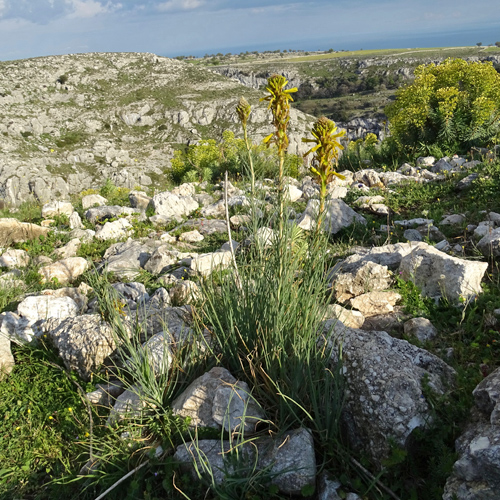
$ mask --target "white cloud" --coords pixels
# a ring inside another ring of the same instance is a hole
[[[122,4],[118,3],[116,4],[109,2],[104,5],[98,1],[94,0],[66,0],[66,2],[72,6],[74,10],[67,16],[70,18],[90,18],[100,14],[104,14],[116,11],[122,7]]]
[[[192,10],[201,6],[206,2],[203,0],[170,0],[163,3],[158,4],[157,9],[161,11],[184,10]]]
[[[0,17],[2,17],[2,13],[7,9],[7,0],[0,0]]]

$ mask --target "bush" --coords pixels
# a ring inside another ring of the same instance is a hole
[[[463,153],[473,146],[488,146],[497,139],[500,131],[500,76],[494,68],[491,62],[470,62],[451,58],[438,65],[432,64],[419,66],[415,71],[415,82],[397,91],[397,100],[386,108],[386,113],[390,120],[390,130],[401,151],[416,153],[425,153],[425,149],[435,144],[446,153]]]
[[[201,181],[213,181],[222,178],[226,169],[231,176],[245,175],[248,165],[248,155],[244,140],[235,137],[232,131],[224,131],[222,141],[218,142],[213,139],[203,140],[197,145],[191,146],[184,150],[176,150],[171,161],[171,176],[174,183]],[[252,145],[251,153],[253,157],[257,176],[274,178],[277,174],[277,152],[275,147],[268,148],[263,145]],[[297,178],[299,167],[303,161],[295,155],[290,154],[286,156],[284,168],[286,174]]]

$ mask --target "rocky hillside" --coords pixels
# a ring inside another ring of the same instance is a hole
[[[299,89],[296,99],[298,109],[317,116],[325,115],[347,129],[352,139],[362,137],[368,132],[374,132],[379,138],[383,138],[385,128],[379,124],[385,120],[384,109],[394,97],[396,89],[412,80],[415,68],[422,64],[437,64],[449,57],[458,57],[470,61],[491,61],[496,67],[500,67],[500,51],[497,47],[481,48],[464,47],[460,48],[388,50],[328,53],[296,54],[270,54],[266,56],[250,54],[217,59],[217,65],[213,66],[213,57],[198,61],[223,75],[234,79],[251,88],[258,89],[264,85],[271,74],[277,72],[286,75],[292,85]],[[374,122],[375,117],[379,123]]]
[[[204,68],[151,54],[131,53],[105,53],[56,56],[0,63],[0,199],[9,204],[17,204],[31,196],[42,202],[55,198],[63,198],[101,183],[107,177],[119,186],[129,187],[161,184],[168,170],[173,148],[205,138],[218,138],[226,128],[240,132],[234,111],[237,100],[243,94],[255,108],[251,118],[250,131],[256,140],[269,134],[269,119],[265,104],[258,104],[260,93]],[[291,151],[296,152],[303,148],[300,140],[312,118],[294,109],[292,118]]]

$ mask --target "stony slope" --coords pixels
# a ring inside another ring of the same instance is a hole
[[[164,179],[174,147],[204,138],[218,138],[226,128],[239,132],[234,110],[237,99],[243,94],[255,107],[251,121],[251,131],[255,139],[268,135],[270,120],[264,103],[257,104],[262,94],[204,68],[147,53],[96,53],[46,57],[0,63],[0,196],[6,203],[17,204],[31,195],[43,202],[53,198],[62,198],[101,183],[108,177],[117,185],[129,187],[157,185]],[[296,152],[302,147],[300,140],[312,118],[293,110],[291,141],[291,151]]]

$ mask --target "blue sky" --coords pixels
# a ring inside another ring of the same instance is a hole
[[[477,42],[488,44],[500,41],[500,0],[379,0],[333,0],[303,1],[299,2],[278,0],[56,0],[0,0],[0,61],[48,55],[85,52],[150,52],[167,56],[274,49],[357,49],[473,45]]]

